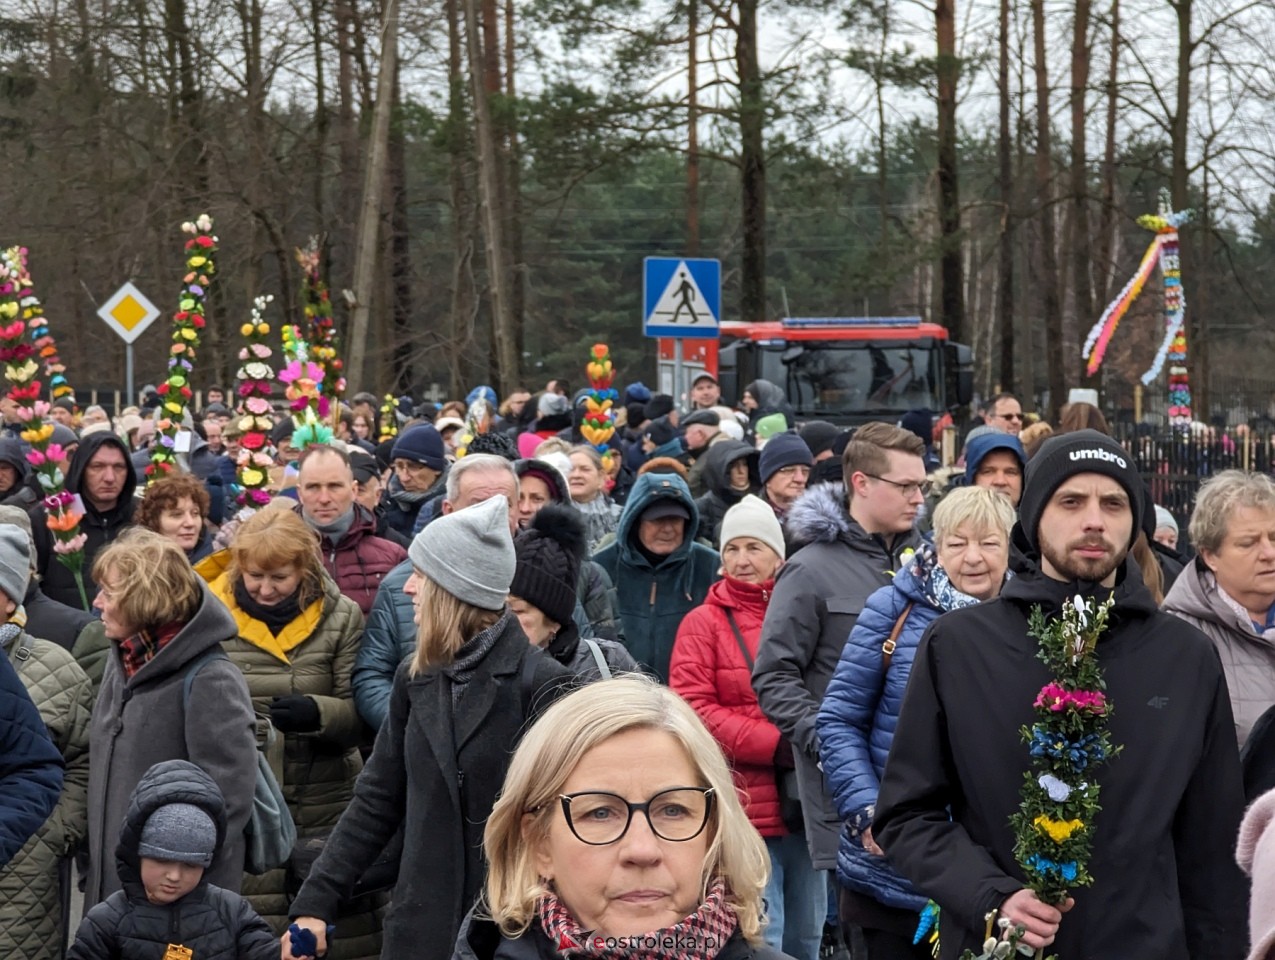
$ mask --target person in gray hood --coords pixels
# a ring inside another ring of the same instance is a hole
[[[789,533],[800,547],[780,571],[764,622],[751,680],[762,710],[794,747],[803,815],[813,865],[820,870],[835,870],[841,821],[820,774],[816,718],[826,689],[847,640],[870,594],[889,584],[905,553],[921,544],[913,525],[924,498],[925,474],[922,443],[912,432],[878,421],[862,426],[847,446],[843,459],[844,484],[823,484],[811,489],[795,503],[789,515]]]

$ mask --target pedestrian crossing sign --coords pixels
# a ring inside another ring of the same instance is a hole
[[[720,260],[712,259],[647,257],[644,262],[643,300],[644,304],[644,334],[649,337],[714,338],[719,337],[721,272]]]

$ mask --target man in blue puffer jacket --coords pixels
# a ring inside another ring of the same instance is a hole
[[[928,900],[893,870],[870,835],[876,800],[917,647],[929,623],[944,613],[997,596],[1006,577],[1014,512],[1004,496],[980,487],[962,487],[943,500],[934,515],[936,548],[925,543],[899,570],[891,585],[872,593],[846,643],[819,710],[816,727],[824,776],[843,823],[836,860],[842,924],[862,926],[869,960],[879,955],[929,957],[928,943],[909,949],[918,914]]]

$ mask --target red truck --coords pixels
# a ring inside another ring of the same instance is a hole
[[[972,350],[966,345],[949,342],[947,328],[912,317],[865,317],[857,318],[788,318],[758,323],[722,322],[719,340],[687,340],[683,342],[684,383],[689,385],[696,373],[705,370],[717,376],[725,402],[737,405],[744,387],[755,379],[767,379],[782,388],[800,420],[823,419],[840,424],[854,424],[876,419],[897,420],[905,411],[926,407],[937,414],[970,403],[973,393]],[[659,383],[663,392],[671,392],[675,348],[672,338],[659,339]]]

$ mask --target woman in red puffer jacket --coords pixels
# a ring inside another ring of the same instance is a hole
[[[687,614],[680,624],[670,663],[669,685],[697,711],[726,754],[750,821],[764,838],[771,861],[771,875],[765,894],[768,917],[766,942],[797,960],[817,960],[827,906],[825,880],[812,866],[803,834],[790,832],[781,815],[777,775],[793,767],[792,747],[761,711],[751,684],[751,670],[777,571],[785,559],[783,531],[770,506],[750,494],[726,512],[721,527],[723,578],[711,587],[704,603]]]

